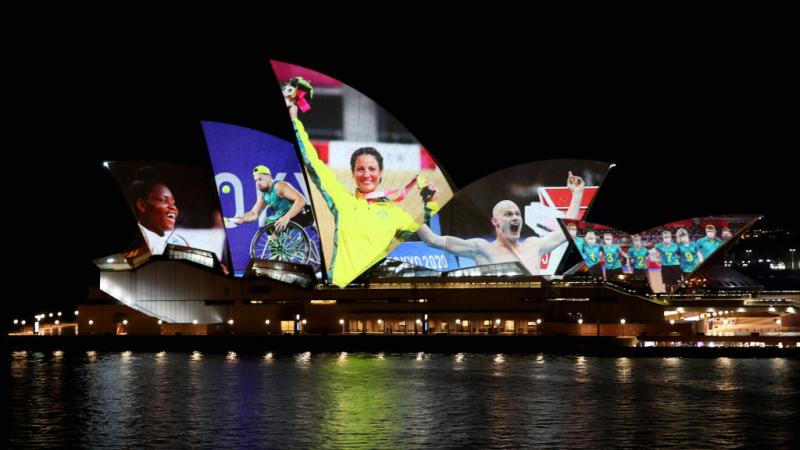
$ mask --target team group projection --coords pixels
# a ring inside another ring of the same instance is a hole
[[[607,226],[571,219],[561,219],[561,223],[583,260],[586,269],[594,279],[630,284],[646,283],[654,293],[674,293],[700,266],[726,244],[733,241],[757,220],[758,216],[738,216],[734,217],[717,217],[693,218],[670,223],[634,234],[627,233]]]
[[[456,191],[433,156],[398,120],[371,99],[338,80],[301,66],[274,61],[270,62],[296,135],[292,143],[265,133],[233,124],[207,121],[201,123],[213,168],[213,178],[194,169],[158,162],[113,162],[109,168],[128,199],[141,233],[134,246],[146,246],[152,255],[162,254],[168,244],[196,248],[214,253],[227,271],[241,277],[254,261],[287,263],[280,267],[308,267],[318,281],[343,287],[382,262],[394,261],[427,273],[472,268],[492,274],[491,267],[513,267],[507,274],[558,275],[565,271],[562,262],[571,243],[580,252],[588,272],[596,278],[625,281],[646,280],[654,292],[671,292],[728,239],[751,225],[753,217],[733,217],[684,220],[634,235],[582,221],[611,166],[607,163],[583,160],[553,160],[533,162],[497,171]]]

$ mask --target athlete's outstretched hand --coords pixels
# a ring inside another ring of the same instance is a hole
[[[573,175],[573,173],[569,170],[568,175],[567,185],[571,192],[583,192],[585,186],[585,182],[581,177]]]

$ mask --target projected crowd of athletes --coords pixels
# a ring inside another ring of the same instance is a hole
[[[621,282],[648,282],[653,292],[672,294],[707,260],[734,235],[736,230],[729,225],[739,218],[713,219],[691,219],[668,224],[635,234],[630,234],[605,226],[578,221],[563,220],[568,232],[592,277],[598,280]]]

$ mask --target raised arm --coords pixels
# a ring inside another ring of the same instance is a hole
[[[570,204],[566,213],[565,217],[569,219],[578,219],[583,196],[585,188],[585,182],[581,177],[573,175],[569,170],[568,175],[567,185],[572,194]]]
[[[345,189],[336,177],[334,173],[323,161],[319,159],[316,149],[314,148],[302,123],[297,117],[297,105],[292,105],[289,109],[295,130],[303,163],[309,173],[310,178],[320,191],[323,196],[329,209],[334,212],[337,203],[348,201],[353,199],[353,195]]]
[[[569,219],[578,219],[584,191],[585,187],[585,183],[581,177],[573,175],[569,170],[568,175],[567,186],[572,194],[570,204],[565,217]],[[539,250],[540,255],[546,254],[566,241],[566,236],[560,228],[554,231],[549,233],[541,238]]]

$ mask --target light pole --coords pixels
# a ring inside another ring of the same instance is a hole
[[[339,322],[342,328],[342,336],[345,332],[345,323],[344,319],[340,319]]]
[[[791,256],[792,266],[792,270],[796,269],[795,268],[795,260],[794,258],[796,250],[795,248],[790,248],[789,251]]]

